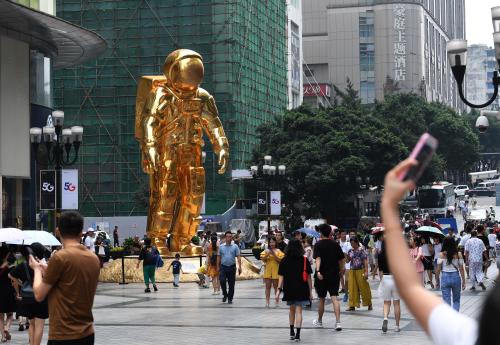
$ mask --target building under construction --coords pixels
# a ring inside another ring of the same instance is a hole
[[[231,169],[243,168],[249,165],[252,151],[257,143],[255,131],[260,124],[281,115],[287,105],[287,68],[286,3],[282,0],[66,0],[57,2],[58,17],[98,32],[108,43],[108,51],[92,63],[59,71],[54,78],[54,102],[57,108],[65,111],[68,123],[77,123],[85,126],[84,141],[79,161],[80,183],[80,209],[85,216],[122,216],[145,215],[148,190],[147,179],[141,168],[139,147],[134,137],[135,100],[137,81],[141,75],[160,75],[165,57],[174,49],[183,48],[195,50],[203,56],[205,65],[205,79],[202,86],[214,95],[231,147]],[[206,214],[221,213],[231,205],[229,172],[224,176],[217,175],[217,158],[206,144]]]

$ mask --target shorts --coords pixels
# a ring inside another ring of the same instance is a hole
[[[334,296],[338,296],[339,294],[339,289],[340,279],[339,275],[336,275],[332,277],[327,279],[325,278],[322,280],[317,279],[319,278],[315,278],[314,285],[317,294],[319,298],[326,298],[327,292],[331,297]]]
[[[425,271],[430,270],[434,270],[433,257],[431,256],[425,256],[423,260],[422,260],[424,267],[424,269]]]
[[[396,287],[393,276],[391,275],[384,275],[381,284],[381,297],[382,297],[384,301],[399,300],[400,300],[400,298],[398,293]]]
[[[286,301],[286,304],[289,306],[300,306],[305,307],[310,305],[312,303],[308,300],[306,301]]]

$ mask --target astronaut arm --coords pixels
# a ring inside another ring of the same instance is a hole
[[[158,154],[156,146],[157,144],[157,134],[159,123],[160,122],[157,116],[157,111],[161,93],[157,91],[153,94],[150,97],[144,108],[142,123],[143,129],[143,139],[141,143],[141,147],[143,156],[143,168],[146,173],[151,174],[156,169],[158,158]]]
[[[229,144],[222,125],[218,115],[218,111],[214,99],[210,96],[203,109],[202,117],[205,131],[213,147],[214,152],[218,155],[220,168],[219,173],[223,174],[227,166],[229,155]]]

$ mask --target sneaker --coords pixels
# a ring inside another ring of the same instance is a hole
[[[472,286],[470,289],[470,291],[475,291],[476,290],[475,286]]]
[[[370,304],[368,307],[368,311],[372,311],[373,310],[373,306]]]
[[[312,323],[313,325],[313,326],[321,328],[323,327],[322,321],[315,319],[315,321],[314,319]]]
[[[233,301],[232,300],[228,300],[228,304],[233,304]]]
[[[227,298],[225,295],[222,299],[222,301],[224,304],[227,300]]]
[[[24,325],[20,324],[18,330],[19,331],[24,331]]]
[[[151,293],[151,292],[150,288],[147,288],[143,291],[146,293]]]
[[[342,329],[341,323],[340,322],[336,322],[335,326],[335,330],[337,331],[341,331]]]
[[[294,342],[300,342],[300,337],[299,336],[295,336],[294,340],[296,341]]]
[[[350,307],[345,310],[347,312],[351,311],[355,311],[355,307]]]
[[[388,328],[388,321],[389,320],[385,319],[383,321],[382,329],[383,333],[386,333]]]
[[[400,332],[400,327],[398,326],[396,326],[394,330],[396,332]]]
[[[482,283],[479,284],[479,285],[482,289],[484,292],[486,290],[486,286]]]
[[[153,285],[153,288],[155,292],[158,292],[158,289],[156,285]]]
[[[295,335],[290,335],[290,338],[289,339],[293,341],[295,340]]]

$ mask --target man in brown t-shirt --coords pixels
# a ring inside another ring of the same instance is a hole
[[[35,273],[33,287],[36,300],[41,301],[48,296],[49,312],[49,338],[48,345],[57,344],[65,344],[80,345],[94,344],[94,333],[92,307],[98,280],[100,268],[99,260],[96,255],[80,244],[83,226],[83,218],[78,212],[70,211],[61,215],[56,232],[62,240],[63,248],[52,255],[47,266],[41,263],[31,256],[29,262]]]

